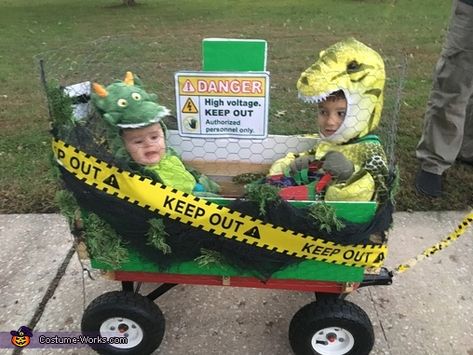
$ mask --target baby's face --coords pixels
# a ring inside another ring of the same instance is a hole
[[[122,134],[123,141],[128,152],[134,161],[142,165],[150,165],[157,164],[162,158],[164,156],[166,147],[164,133],[160,124],[156,123],[145,127],[133,129],[125,129]]]
[[[346,99],[340,98],[335,100],[331,99],[327,100],[318,104],[318,117],[317,117],[319,128],[320,126],[320,132],[323,136],[328,137],[332,135],[336,132],[343,122],[345,118],[347,106],[347,102]]]

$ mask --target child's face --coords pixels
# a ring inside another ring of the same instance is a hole
[[[164,133],[160,124],[156,123],[145,127],[133,129],[125,129],[122,134],[123,141],[128,152],[134,161],[142,165],[150,165],[157,164],[162,158],[164,156],[166,147]]]
[[[347,101],[343,98],[337,98],[333,99],[329,98],[329,99],[318,104],[318,117],[317,117],[319,128],[320,126],[320,132],[323,136],[328,137],[335,133],[341,125],[345,118],[347,106]]]

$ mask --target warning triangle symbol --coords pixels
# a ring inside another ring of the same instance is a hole
[[[103,179],[103,183],[107,184],[117,189],[119,189],[119,185],[117,180],[114,174],[113,174],[104,180]]]
[[[186,80],[184,83],[182,90],[183,92],[188,93],[192,93],[196,91],[194,86],[192,84],[190,80]]]
[[[182,109],[182,113],[198,113],[198,110],[193,101],[191,98],[188,98],[185,103]]]
[[[247,231],[243,233],[245,235],[254,238],[260,239],[260,234],[257,226],[255,226],[253,227]]]
[[[382,262],[385,258],[384,255],[385,254],[381,252],[378,256],[374,261],[376,263]]]

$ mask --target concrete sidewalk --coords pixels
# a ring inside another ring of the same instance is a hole
[[[473,237],[471,228],[449,248],[418,264],[411,270],[396,276],[392,286],[368,287],[352,293],[347,299],[357,304],[367,312],[374,326],[376,341],[372,354],[408,355],[473,355]],[[0,332],[9,332],[27,324],[35,324],[33,332],[52,332],[79,331],[83,309],[98,295],[120,288],[120,283],[103,279],[95,272],[96,279],[92,280],[85,276],[77,255],[72,253],[72,239],[65,221],[60,215],[0,215],[1,265],[0,281],[1,301]],[[156,301],[166,317],[166,335],[156,354],[251,354],[285,355],[291,353],[287,335],[289,322],[297,310],[315,299],[311,293],[240,288],[178,285]],[[385,265],[390,269],[418,254],[450,233],[468,212],[396,213],[394,227],[390,237],[389,255]],[[23,348],[24,354],[92,354],[90,349],[44,350]],[[8,344],[0,343],[0,353],[12,354],[14,350],[4,348]],[[143,294],[157,285],[147,284],[142,287]]]

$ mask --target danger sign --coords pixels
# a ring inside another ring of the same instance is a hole
[[[175,76],[177,112],[178,116],[178,124],[180,135],[185,136],[229,137],[240,138],[264,139],[267,135],[269,97],[269,72],[253,73],[177,72]]]

